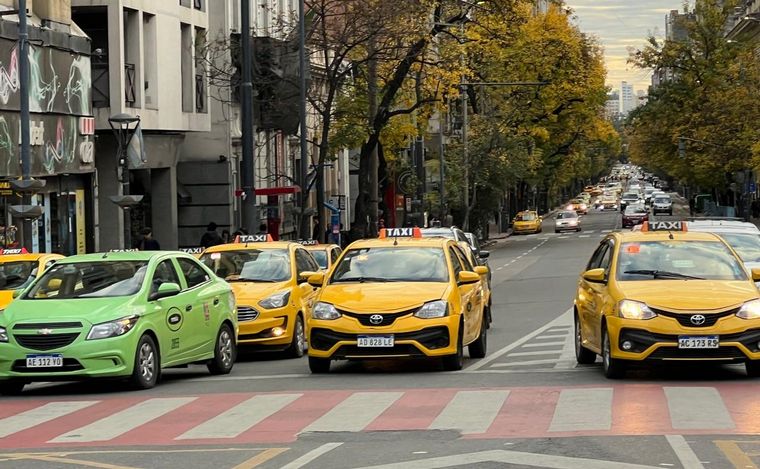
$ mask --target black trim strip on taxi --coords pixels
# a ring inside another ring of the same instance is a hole
[[[383,355],[398,355],[425,356],[423,352],[410,344],[398,344],[393,347],[358,347],[354,345],[344,345],[337,349],[331,358],[343,358],[347,356],[353,356],[368,355],[372,356]],[[395,342],[412,340],[417,342],[427,349],[432,350],[448,347],[450,342],[448,330],[445,326],[437,326],[423,329],[419,331],[393,334]],[[319,350],[328,350],[340,341],[349,341],[356,342],[358,336],[368,334],[350,334],[337,332],[322,328],[313,328],[310,333],[310,344],[312,348]]]
[[[637,329],[625,328],[620,331],[618,346],[622,349],[621,345],[623,341],[630,341],[633,347],[628,351],[634,353],[641,353],[645,351],[653,345],[664,342],[673,343],[678,343],[679,334],[658,334],[643,330]],[[758,347],[760,340],[760,329],[752,329],[739,333],[718,335],[720,343],[735,342],[740,343],[753,353],[760,352],[760,347]],[[683,356],[683,351],[688,349],[679,349],[676,347],[669,346],[667,347],[660,347],[659,351],[656,351],[647,358],[668,358],[661,355],[673,355],[673,358],[678,358],[679,353]],[[740,350],[732,346],[725,346],[721,345],[719,349],[692,349],[703,352],[705,356],[716,353],[711,351],[730,348],[736,349],[740,354],[739,358],[747,358]]]
[[[720,318],[734,315],[740,311],[741,307],[734,308],[729,310],[715,313],[687,312],[678,313],[650,307],[651,310],[658,315],[676,319],[681,325],[685,327],[700,328],[713,326]],[[698,314],[704,316],[705,320],[703,324],[697,325],[693,324],[690,320],[691,316]]]
[[[414,314],[419,308],[416,308],[408,310],[394,313],[358,313],[342,310],[338,310],[342,315],[356,319],[364,326],[375,327],[387,326],[394,323],[396,319]],[[381,322],[376,324],[370,322],[370,317],[376,314],[380,314],[383,318]]]
[[[13,330],[28,330],[51,329],[59,329],[78,328],[82,327],[82,322],[51,322],[49,323],[20,323],[13,326]]]

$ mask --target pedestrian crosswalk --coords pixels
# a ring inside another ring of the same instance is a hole
[[[750,381],[691,386],[625,383],[606,386],[555,386],[472,389],[421,389],[369,391],[332,390],[272,393],[243,393],[154,398],[117,397],[98,400],[29,400],[7,401],[0,404],[0,449],[109,445],[250,444],[293,442],[302,434],[312,432],[351,432],[419,430],[454,430],[469,438],[535,437],[601,435],[708,434],[760,433],[760,396]]]

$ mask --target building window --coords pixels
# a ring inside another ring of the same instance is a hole
[[[181,47],[180,51],[181,59],[181,70],[182,108],[182,112],[193,112],[195,101],[194,85],[193,64],[193,59],[194,51],[191,25],[184,23],[180,23],[181,35]]]
[[[143,49],[144,71],[144,86],[145,108],[158,109],[158,82],[157,71],[158,67],[157,58],[157,44],[156,19],[155,15],[150,14],[143,12]]]
[[[201,28],[195,28],[195,111],[201,113],[207,112],[207,103],[208,99],[207,94],[206,60],[207,40],[207,33],[205,29]]]
[[[204,0],[193,0],[193,7],[198,10],[205,11]]]
[[[124,55],[125,74],[124,79],[124,87],[125,105],[128,107],[141,107],[140,99],[141,95],[141,90],[138,84],[141,73],[140,52],[140,11],[124,8],[123,13]]]

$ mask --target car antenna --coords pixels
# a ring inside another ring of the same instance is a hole
[[[108,252],[105,252],[102,257],[102,259],[106,259],[108,255]]]
[[[669,232],[669,239],[672,240],[674,239],[673,233],[670,230]]]

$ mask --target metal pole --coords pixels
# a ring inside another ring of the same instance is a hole
[[[20,154],[22,169],[22,179],[27,180],[31,179],[30,142],[30,124],[29,91],[28,33],[26,0],[18,0],[19,31],[18,35],[19,51],[19,87],[20,109],[20,137],[21,143]],[[20,218],[19,222],[20,226],[20,246],[31,248],[31,225],[27,220]],[[22,206],[31,206],[31,194],[23,191],[22,200]]]
[[[443,227],[445,223],[445,187],[444,189],[445,181],[445,158],[444,151],[445,153],[444,134],[444,114],[442,110],[439,121],[439,139],[440,137],[439,146],[439,182],[440,200],[439,217]]]
[[[464,203],[465,217],[463,225],[464,230],[468,230],[469,218],[469,164],[468,141],[467,129],[468,125],[468,100],[467,85],[463,85],[462,92],[462,141],[463,149],[464,171]],[[462,77],[462,81],[464,82],[464,77]]]
[[[253,233],[256,228],[255,223],[257,216],[255,203],[254,180],[254,134],[253,111],[252,66],[252,57],[250,33],[250,0],[241,0],[241,59],[242,63],[241,102],[241,135],[242,143],[241,180],[243,194],[241,204],[242,226],[247,229],[249,233]]]
[[[307,185],[308,162],[307,155],[307,108],[306,104],[307,88],[307,75],[306,44],[305,21],[305,0],[299,0],[299,43],[300,85],[299,89],[300,93],[300,169],[299,184],[301,188],[300,197],[300,207],[302,211],[300,222],[300,235],[302,239],[311,239],[310,227],[306,220],[305,210],[308,204],[308,199],[305,189]],[[317,233],[322,233],[322,226]],[[318,207],[317,210],[321,211],[323,207]],[[317,190],[321,190],[318,186]]]

